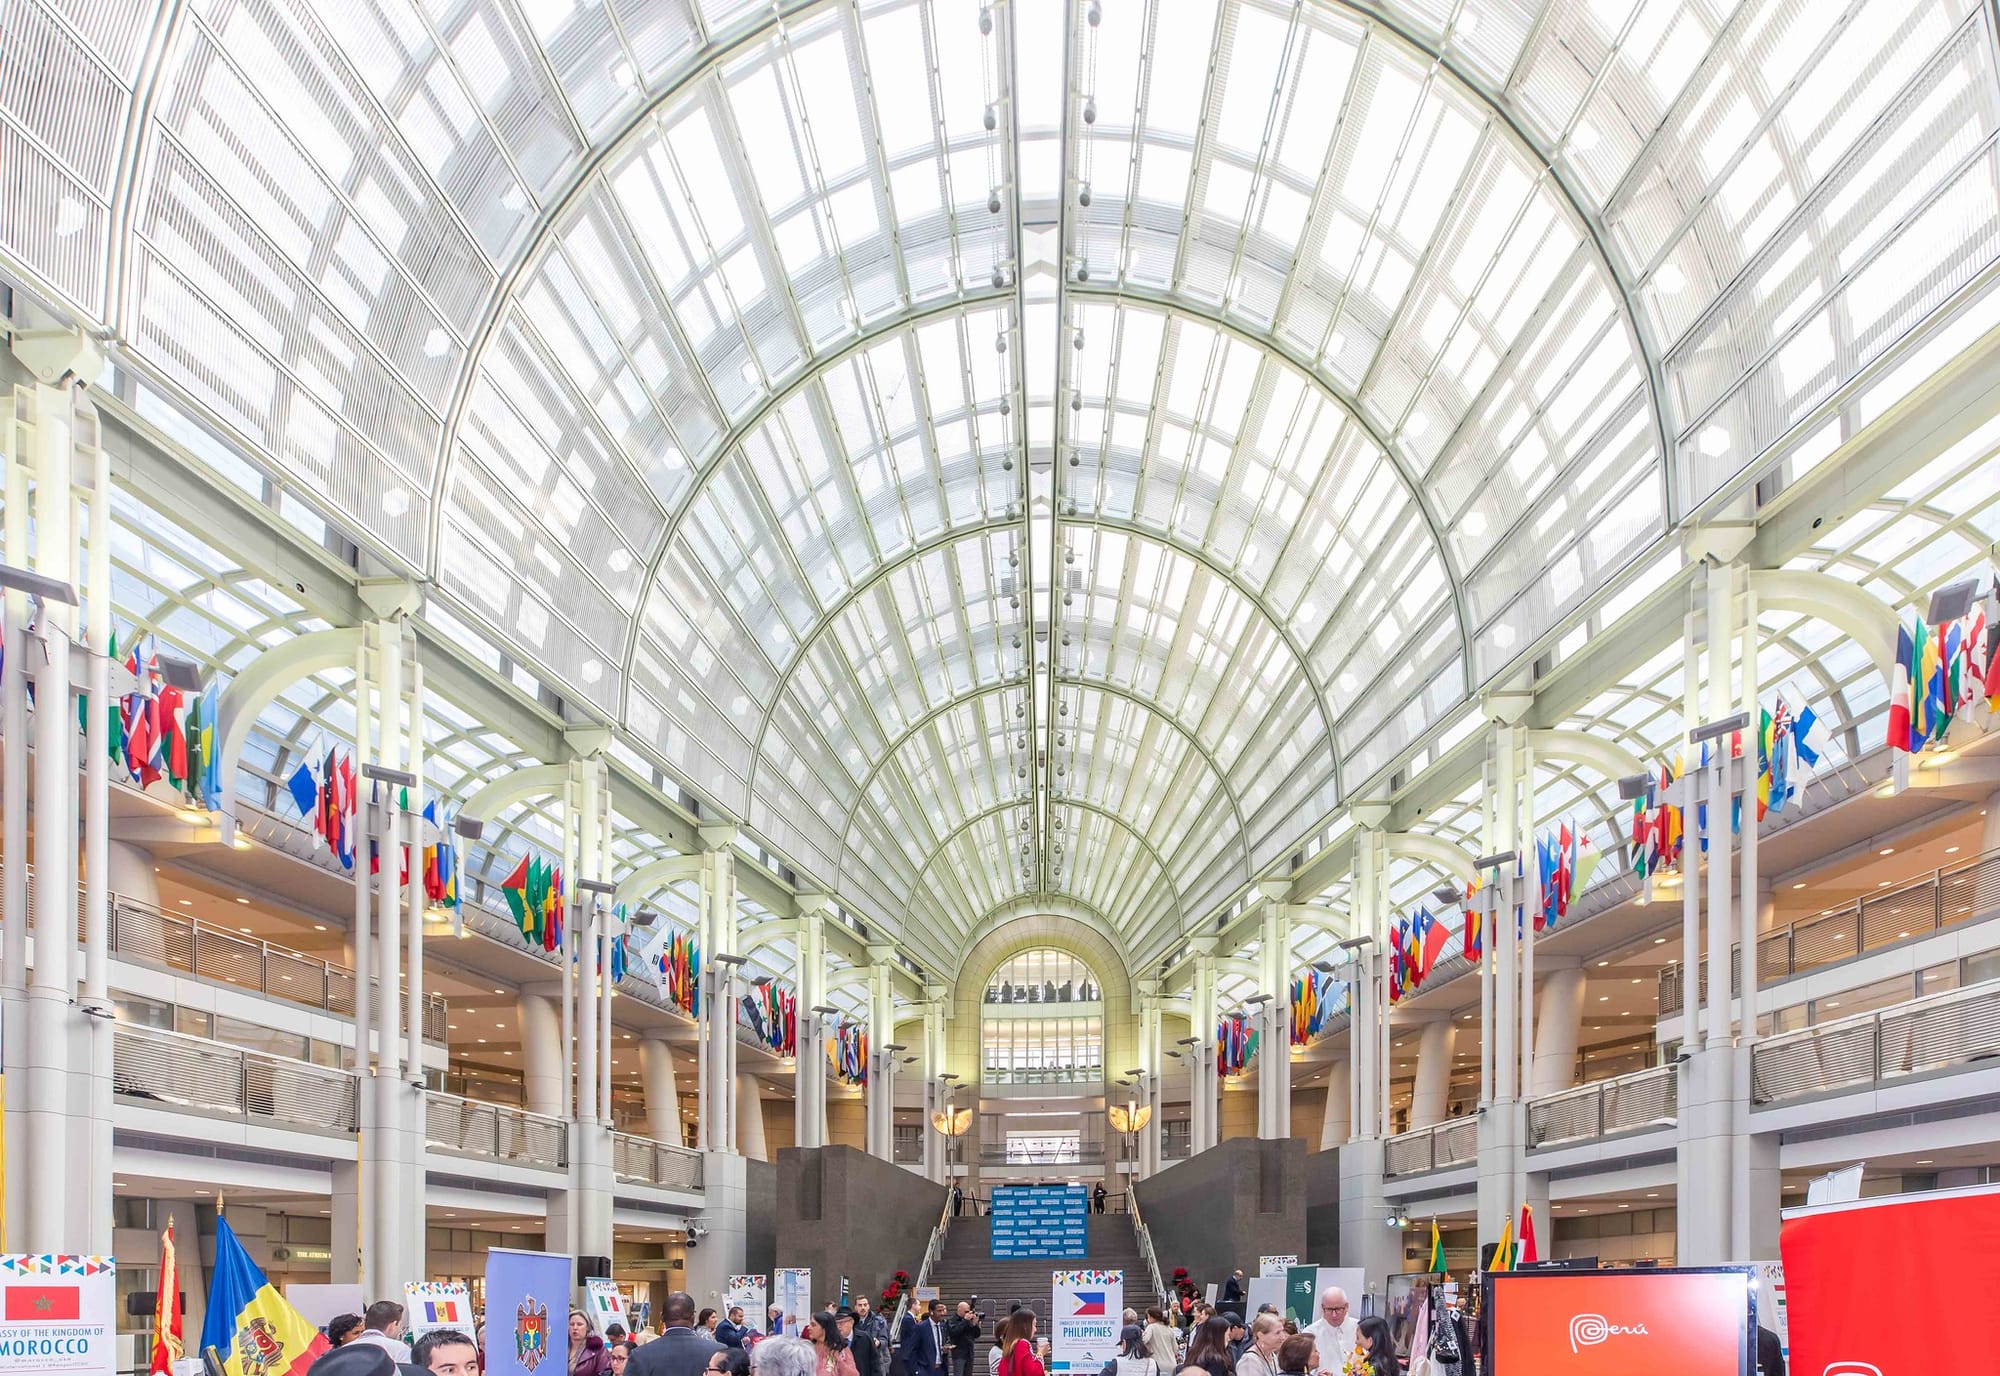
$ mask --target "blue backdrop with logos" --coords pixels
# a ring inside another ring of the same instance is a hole
[[[1088,1192],[1083,1185],[1004,1186],[993,1189],[991,1216],[991,1256],[995,1258],[1073,1258],[1087,1255]]]

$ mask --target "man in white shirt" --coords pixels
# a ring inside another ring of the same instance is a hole
[[[1318,1357],[1319,1372],[1340,1373],[1357,1342],[1358,1319],[1350,1315],[1349,1300],[1343,1289],[1335,1285],[1323,1291],[1319,1298],[1319,1319],[1302,1329],[1302,1333],[1314,1339]]]

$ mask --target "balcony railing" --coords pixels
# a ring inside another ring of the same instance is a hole
[[[1760,935],[1758,942],[1758,980],[1763,986],[1949,927],[2000,914],[2000,854],[1989,854],[1958,866],[1941,870],[1905,886],[1875,894]],[[1662,1016],[1680,1012],[1684,1006],[1684,966],[1677,964],[1662,971],[1659,980],[1659,1010]],[[1740,947],[1731,947],[1732,994],[1740,992]],[[1702,962],[1700,996],[1707,998],[1706,962]]]
[[[1385,1154],[1385,1174],[1390,1177],[1412,1175],[1469,1163],[1477,1159],[1477,1122],[1471,1118],[1459,1118],[1394,1136],[1387,1140]]]
[[[114,1094],[123,1103],[327,1132],[352,1133],[357,1129],[357,1079],[351,1072],[261,1053],[165,1031],[120,1024],[115,1028],[113,1048]]]
[[[158,909],[114,893],[109,898],[108,931],[111,951],[123,960],[149,964],[230,985],[293,1004],[351,1018],[354,1010],[354,975],[350,969]],[[442,996],[430,994],[425,999],[424,1031],[427,1041],[442,1044],[447,1028],[447,1004]],[[27,877],[29,930],[33,930],[35,875],[31,866]],[[81,905],[79,897],[78,941],[83,939]]]
[[[564,1121],[513,1108],[432,1092],[426,1095],[426,1142],[433,1150],[533,1166],[558,1168],[567,1165],[567,1133]]]
[[[703,1188],[703,1158],[699,1152],[619,1132],[613,1136],[613,1173],[618,1178],[674,1189],[698,1191]]]
[[[2000,979],[1777,1036],[1756,1044],[1752,1056],[1752,1101],[1765,1104],[2000,1061]]]
[[[1677,1085],[1673,1066],[1661,1066],[1592,1083],[1531,1101],[1528,1106],[1528,1145],[1530,1149],[1599,1138],[1619,1133],[1674,1122],[1677,1114]]]

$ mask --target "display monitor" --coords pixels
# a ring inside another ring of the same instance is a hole
[[[1755,1281],[1750,1267],[1598,1271],[1533,1270],[1487,1274],[1484,1281],[1483,1340],[1487,1353],[1485,1376],[1665,1376],[1755,1376]]]

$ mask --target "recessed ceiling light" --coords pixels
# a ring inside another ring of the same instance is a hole
[[[1599,997],[1599,1001],[1602,1002],[1609,1001],[1609,995],[1602,995]]]
[[[1882,856],[1887,856],[1895,853],[1895,847],[1891,846],[1880,849],[1877,853]]]
[[[248,904],[249,901],[247,897],[239,896],[234,900],[240,904]]]
[[[1795,890],[1802,890],[1808,886],[1802,881],[1793,884],[1792,887]]]
[[[192,906],[192,900],[185,898],[177,900],[177,901],[180,906]]]
[[[1604,968],[1608,967],[1610,963],[1609,960],[1601,960],[1598,962],[1599,968]]]
[[[488,1039],[484,1038],[477,1039],[479,1044],[487,1044]]]
[[[1946,848],[1944,852],[1946,854],[1955,854],[1959,852],[1960,847],[1955,845]]]
[[[244,927],[239,927],[239,932],[243,934],[252,934],[252,928],[246,926]]]
[[[327,926],[323,924],[314,924],[314,930],[322,932],[328,930]]]
[[[1915,1164],[1922,1165],[1932,1164],[1932,1158],[1924,1158],[1916,1161]]]
[[[1667,938],[1663,937],[1655,937],[1653,945],[1665,944]]]
[[[1645,1196],[1648,1198],[1657,1198],[1658,1196],[1657,1192],[1650,1192]]]

